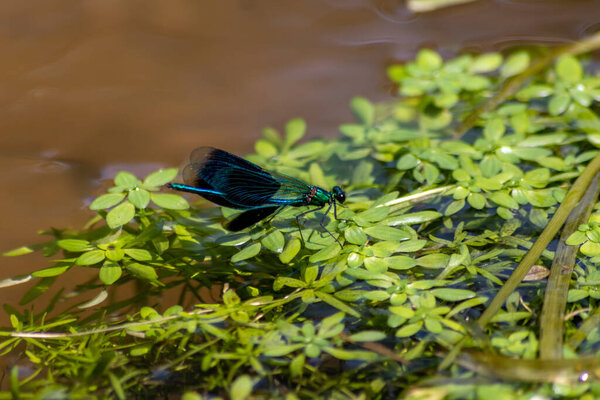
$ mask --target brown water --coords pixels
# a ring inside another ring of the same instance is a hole
[[[212,145],[242,154],[250,152],[264,125],[280,127],[290,118],[300,116],[307,120],[309,136],[336,136],[338,125],[352,118],[346,106],[353,95],[362,95],[374,100],[389,99],[391,87],[385,77],[385,67],[393,61],[411,59],[420,47],[432,47],[449,57],[465,50],[478,52],[503,49],[517,44],[566,44],[600,29],[600,0],[544,1],[481,1],[423,15],[410,14],[401,1],[373,0],[234,1],[160,0],[118,1],[114,0],[60,1],[29,0],[0,3],[0,46],[3,50],[0,75],[0,252],[25,244],[41,241],[35,231],[51,227],[80,227],[91,215],[85,204],[91,197],[101,193],[101,182],[123,168],[143,176],[161,166],[178,166],[195,146]],[[41,268],[45,262],[33,255],[16,259],[0,259],[0,279]],[[0,290],[0,303],[15,303],[27,285]]]

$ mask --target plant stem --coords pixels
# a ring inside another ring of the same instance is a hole
[[[392,200],[383,204],[379,205],[379,207],[386,206],[390,206],[400,204],[406,202],[414,202],[421,201],[427,198],[454,188],[457,186],[455,185],[449,185],[441,187],[422,192],[409,195]]]
[[[600,174],[596,174],[578,207],[573,210],[566,221],[554,258],[547,284],[540,321],[540,359],[562,359],[563,351],[564,317],[570,281],[579,246],[567,245],[566,241],[571,234],[576,231],[579,225],[587,222],[598,197],[600,189],[599,182]]]
[[[600,154],[598,154],[589,164],[572,186],[550,221],[531,248],[482,314],[478,321],[479,327],[484,328],[491,319],[501,307],[510,294],[516,289],[531,267],[538,259],[549,243],[560,229],[571,212],[578,204],[584,193],[594,177],[600,170]]]

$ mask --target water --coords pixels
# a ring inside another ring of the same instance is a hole
[[[599,28],[600,0],[560,2],[502,0],[482,1],[420,15],[411,14],[399,0],[315,0],[295,2],[239,0],[214,2],[153,0],[124,2],[100,0],[47,2],[40,0],[0,4],[0,46],[4,49],[0,75],[0,252],[41,240],[35,232],[52,227],[80,227],[92,214],[85,206],[91,197],[102,193],[102,181],[124,167],[142,176],[161,166],[179,166],[193,148],[210,144],[241,155],[250,152],[264,125],[282,127],[286,120],[300,115],[307,120],[309,137],[337,135],[337,126],[352,119],[346,104],[353,95],[363,95],[375,101],[389,99],[392,87],[385,77],[385,67],[394,61],[411,59],[420,47],[432,47],[449,57],[466,50],[479,52],[504,49],[514,45],[554,45],[572,42]],[[14,259],[1,259],[0,279],[36,270],[45,265],[42,259],[31,256]],[[19,299],[25,286],[0,290],[0,299]]]

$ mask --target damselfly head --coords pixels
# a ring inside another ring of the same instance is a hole
[[[339,186],[335,186],[332,190],[333,196],[339,203],[343,203],[345,201],[346,197],[345,192]]]

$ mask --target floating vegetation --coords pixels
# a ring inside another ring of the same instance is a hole
[[[89,206],[97,213],[82,231],[50,230],[47,242],[10,251],[6,257],[38,251],[51,258],[48,268],[0,282],[0,286],[31,285],[18,304],[4,304],[13,326],[0,331],[0,353],[17,358],[3,382],[9,388],[0,398],[155,398],[182,395],[184,399],[217,398],[462,398],[597,398],[599,362],[600,234],[598,197],[600,126],[600,76],[584,53],[599,47],[600,35],[569,47],[462,56],[444,61],[436,52],[423,49],[412,63],[389,66],[388,75],[398,86],[399,98],[378,105],[358,96],[349,104],[357,121],[340,126],[341,138],[300,142],[307,128],[303,119],[291,120],[282,132],[267,127],[248,161],[327,189],[339,185],[346,191],[346,202],[337,206],[337,219],[323,211],[308,215],[300,234],[295,218],[299,210],[285,209],[268,222],[259,223],[242,232],[228,232],[221,223],[233,219],[240,210],[212,207],[190,207],[186,198],[163,189],[177,177],[176,169],[159,170],[142,179],[121,171],[110,188]],[[57,281],[80,268],[95,274],[72,293],[64,293]]]

